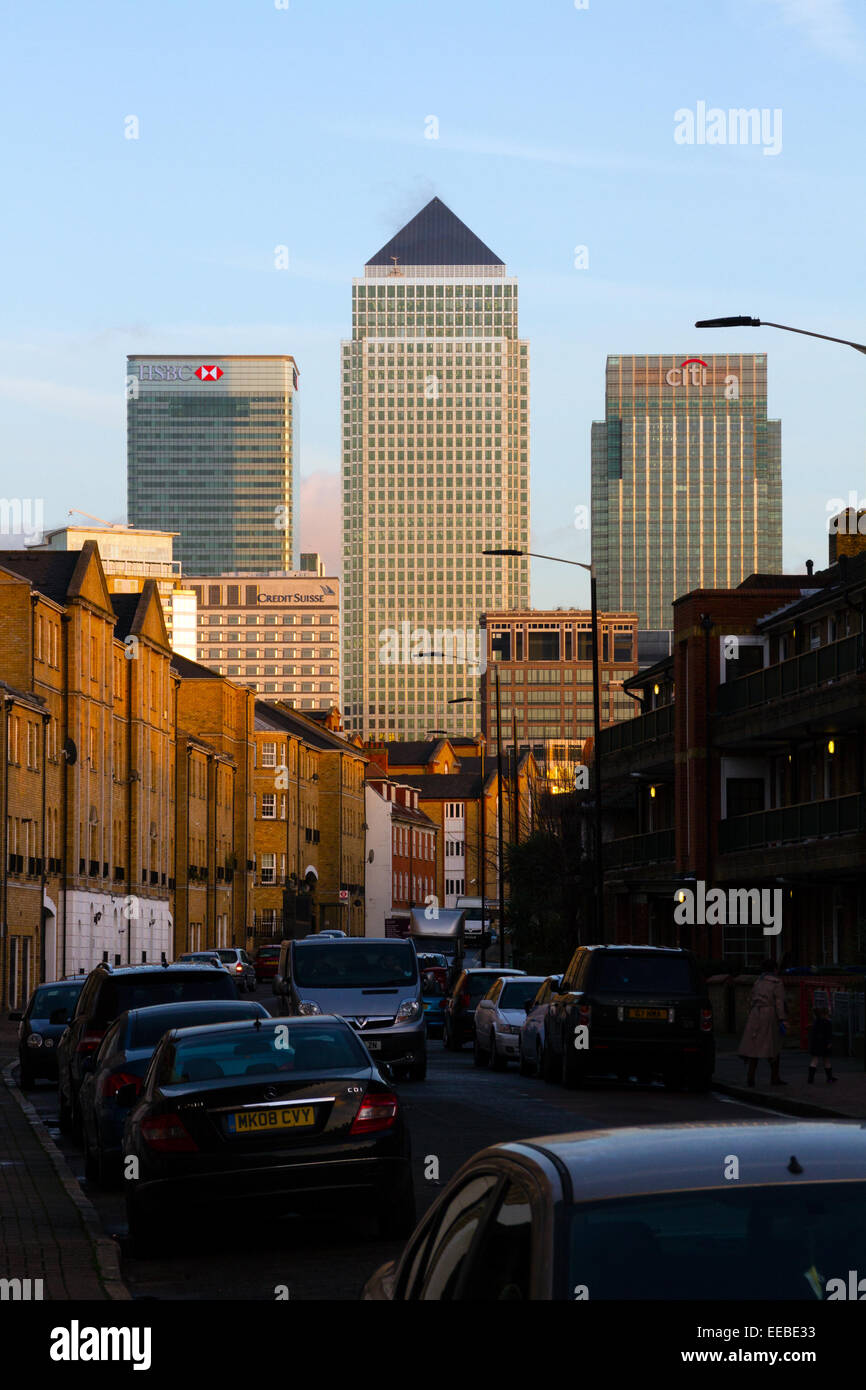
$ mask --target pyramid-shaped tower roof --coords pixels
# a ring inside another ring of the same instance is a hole
[[[366,263],[371,266],[390,266],[395,263],[401,267],[417,265],[501,265],[505,264],[437,197],[435,197]]]

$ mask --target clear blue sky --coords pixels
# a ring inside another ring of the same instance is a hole
[[[0,47],[3,215],[0,227],[0,493],[45,497],[46,525],[59,525],[72,505],[114,520],[125,516],[124,355],[135,352],[292,352],[301,369],[301,453],[307,508],[301,543],[339,555],[338,344],[350,331],[350,280],[374,251],[436,193],[520,276],[521,333],[531,341],[533,545],[536,549],[588,559],[589,536],[571,525],[575,507],[589,502],[589,424],[603,413],[604,358],[608,352],[748,350],[768,353],[771,414],[782,418],[786,565],[826,557],[825,509],[831,497],[866,496],[866,359],[848,349],[767,330],[701,334],[690,327],[697,317],[742,312],[860,340],[866,338],[863,265],[866,8],[852,0],[590,0],[586,10],[567,0],[365,0],[194,0],[5,2]],[[782,109],[782,151],[768,157],[759,146],[680,145],[674,141],[674,112],[706,106]],[[537,563],[531,592],[535,606],[585,600],[580,573]],[[574,246],[589,247],[589,269],[574,269]],[[278,245],[289,246],[290,270],[273,267]],[[129,115],[140,120],[140,139],[123,138]],[[439,140],[424,138],[429,115],[439,118]]]

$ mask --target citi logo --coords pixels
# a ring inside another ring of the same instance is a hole
[[[665,377],[666,382],[672,386],[687,384],[695,386],[706,386],[708,378],[708,364],[702,359],[686,359],[680,366],[669,369]]]
[[[203,365],[197,368],[194,374],[202,381],[211,380],[218,380],[224,374],[222,369],[218,366],[212,365]]]

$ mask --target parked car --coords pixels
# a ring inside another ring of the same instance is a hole
[[[9,1012],[9,1021],[18,1021],[18,1048],[20,1083],[22,1089],[30,1089],[39,1078],[56,1080],[58,1075],[57,1056],[57,1045],[68,1023],[85,981],[83,976],[41,984],[32,993],[24,1010]]]
[[[500,977],[523,975],[524,971],[499,967],[467,968],[461,971],[444,1003],[443,1045],[446,1049],[455,1051],[474,1038],[474,1021],[477,1002]]]
[[[314,934],[321,938],[347,938],[347,933],[338,929],[324,929]]]
[[[220,961],[234,977],[240,991],[255,992],[257,985],[257,978],[253,962],[245,950],[237,947],[218,947],[215,952]]]
[[[280,948],[278,944],[261,946],[257,951],[254,962],[256,977],[258,981],[268,980],[272,981],[277,972],[280,954]]]
[[[280,1012],[287,1016],[336,1014],[346,1019],[375,1057],[404,1072],[410,1080],[423,1080],[427,1074],[426,1032],[417,957],[412,942],[377,938],[322,939],[316,936],[284,942],[274,987],[280,1001]]]
[[[228,965],[222,960],[215,949],[183,953],[176,958],[175,964],[197,963],[212,964],[224,969],[228,970]]]
[[[262,1005],[237,999],[219,1000],[193,1000],[129,1010],[121,1015],[109,1029],[96,1055],[93,1069],[84,1076],[79,1095],[79,1109],[85,1160],[85,1173],[89,1180],[105,1185],[119,1166],[123,1130],[130,1106],[118,1102],[118,1092],[130,1086],[137,1098],[155,1049],[164,1033],[177,1028],[270,1017]]]
[[[162,1037],[124,1130],[123,1154],[138,1159],[138,1179],[124,1184],[130,1237],[137,1255],[160,1250],[180,1226],[199,1215],[212,1222],[214,1213],[258,1199],[266,1205],[268,1216],[285,1211],[314,1209],[331,1211],[344,1202],[373,1209],[382,1235],[394,1239],[410,1233],[416,1219],[408,1133],[399,1099],[353,1028],[342,1018],[322,1015],[174,1030]],[[117,1100],[135,1099],[130,1085],[128,1097],[121,1090]]]
[[[78,1094],[84,1076],[92,1067],[95,1056],[110,1025],[123,1013],[130,1009],[194,999],[237,999],[237,987],[223,966],[192,961],[181,964],[113,967],[103,962],[88,974],[77,1001],[74,1013],[58,1044],[59,1126],[64,1133],[78,1128]]]
[[[543,977],[523,976],[500,976],[476,1006],[475,1017],[474,1060],[476,1066],[488,1066],[493,1070],[503,1070],[510,1060],[518,1060],[519,1034],[526,1017],[526,1006],[531,1006],[538,988],[543,982]]]
[[[444,1001],[446,996],[449,971],[447,958],[441,953],[422,953],[417,956],[421,980],[422,997],[426,1027],[428,1036],[441,1036],[444,1023]]]
[[[364,1300],[473,1301],[562,1300],[585,1307],[588,1320],[597,1300],[771,1300],[812,1302],[825,1297],[830,1278],[846,1282],[866,1246],[866,1144],[860,1121],[762,1121],[613,1128],[500,1144],[480,1152],[461,1168],[416,1228],[401,1257],[379,1268],[361,1293]],[[729,1181],[729,1155],[739,1157],[739,1180]]]
[[[545,979],[536,994],[521,1026],[518,1039],[518,1069],[521,1075],[541,1075],[543,1053],[545,1043],[547,1014],[552,993],[558,988],[562,978],[562,975],[551,975]]]
[[[544,1078],[575,1087],[587,1076],[615,1073],[623,1080],[634,1074],[644,1081],[659,1073],[669,1086],[691,1086],[703,1090],[710,1088],[715,1062],[712,1011],[706,986],[693,954],[680,948],[622,945],[580,946],[575,952],[559,986],[550,999],[542,1064]]]

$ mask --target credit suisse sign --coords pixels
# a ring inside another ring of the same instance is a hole
[[[139,380],[158,381],[190,381],[195,378],[202,382],[217,381],[224,375],[223,369],[215,364],[202,364],[196,367],[189,364],[163,363],[137,363]]]

